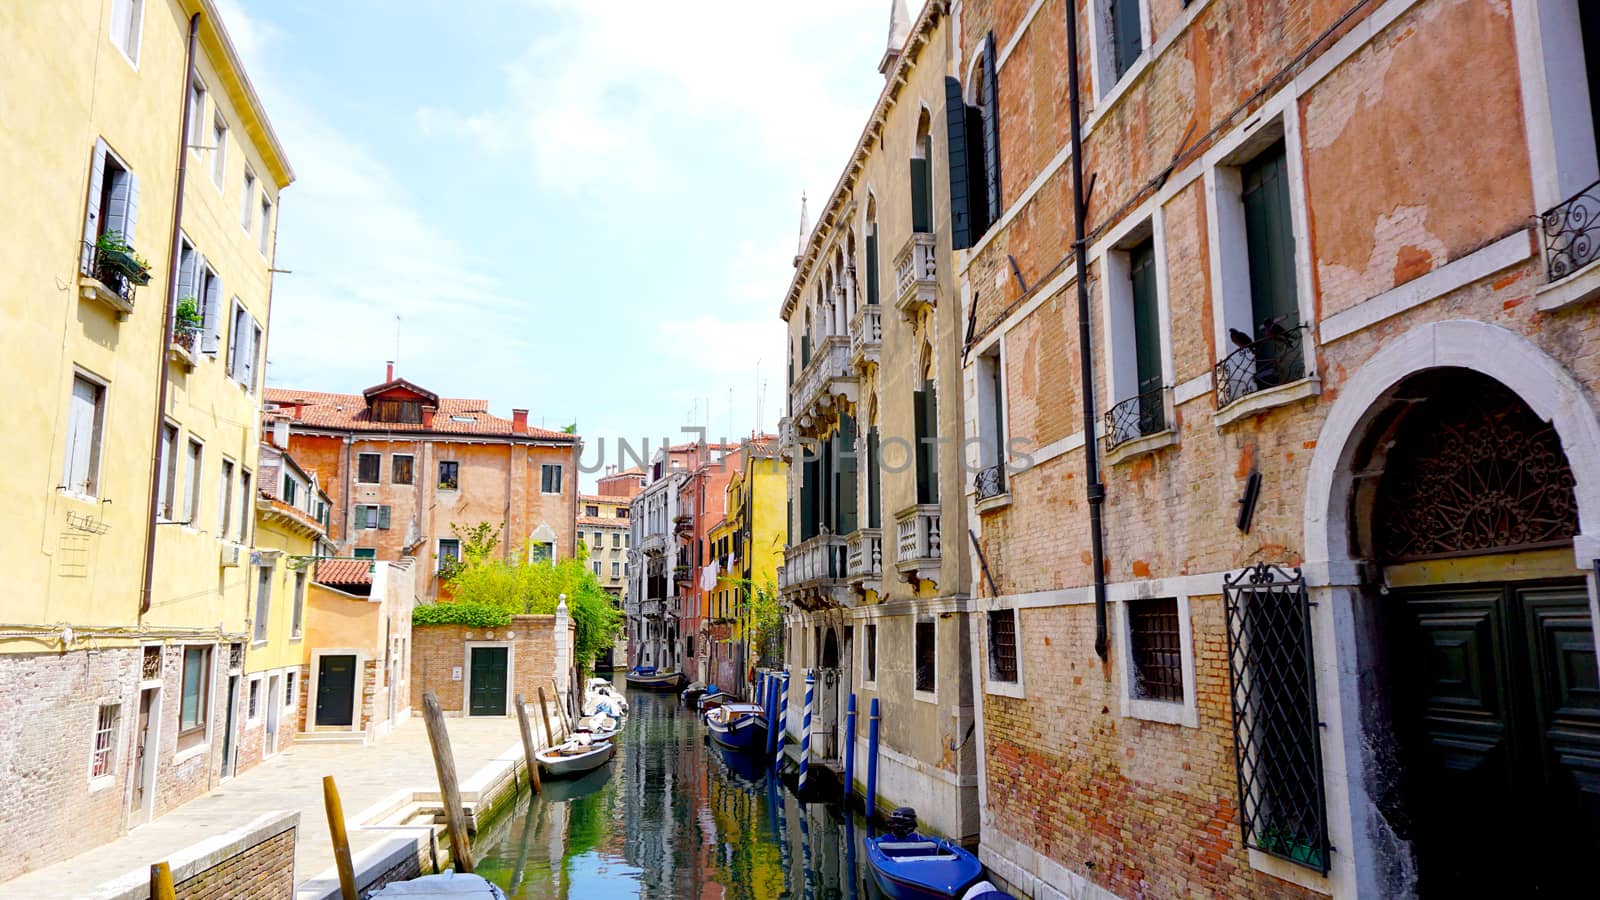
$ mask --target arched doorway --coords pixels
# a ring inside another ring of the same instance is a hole
[[[1588,851],[1600,846],[1600,689],[1587,583],[1573,572],[1572,546],[1579,529],[1576,483],[1558,433],[1509,387],[1485,375],[1463,368],[1434,368],[1402,378],[1377,405],[1352,456],[1348,519],[1351,556],[1370,564],[1356,634],[1370,667],[1371,701],[1361,710],[1363,741],[1370,749],[1367,785],[1377,812],[1395,836],[1408,844],[1415,890],[1424,897],[1480,894],[1566,896],[1589,875]]]
[[[839,668],[839,646],[835,627],[829,626],[825,632],[820,657],[820,666],[824,668]]]

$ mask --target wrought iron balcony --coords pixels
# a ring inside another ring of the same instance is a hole
[[[197,358],[200,328],[196,326],[184,324],[174,324],[173,333],[168,350],[170,359],[182,365],[187,369],[192,370],[195,366]]]
[[[850,361],[858,370],[863,368],[867,363],[878,364],[882,338],[881,306],[877,304],[863,304],[852,319],[850,334]]]
[[[877,528],[863,528],[849,535],[847,543],[848,551],[848,579],[852,587],[863,589],[878,590],[881,581],[882,561],[882,531]]]
[[[921,308],[930,308],[935,304],[937,296],[937,279],[936,236],[931,233],[918,232],[913,234],[896,256],[894,264],[897,283],[897,309],[910,320]]]
[[[1105,413],[1105,431],[1106,449],[1110,450],[1135,439],[1159,433],[1167,429],[1164,388],[1157,388],[1119,402]]]
[[[691,567],[686,565],[676,565],[673,570],[673,580],[681,584],[692,583],[693,576]]]
[[[82,242],[80,293],[83,298],[99,300],[117,312],[119,319],[125,318],[134,308],[135,288],[149,281],[148,271],[139,266],[129,253],[107,250],[91,242]]]
[[[942,555],[941,520],[940,509],[937,504],[922,504],[904,509],[896,515],[896,568],[901,575],[915,581],[937,581]]]
[[[847,537],[840,535],[822,534],[787,548],[784,553],[784,564],[780,570],[779,589],[786,600],[804,609],[847,605],[850,599],[844,582],[847,572]]]
[[[984,468],[978,471],[974,479],[974,484],[977,501],[981,501],[1002,495],[1006,492],[1006,465],[1002,462]]]
[[[857,380],[849,361],[850,339],[842,335],[833,335],[822,339],[813,351],[811,358],[791,390],[791,406],[797,418],[802,418],[832,404],[832,395],[841,394],[853,401],[856,394]]]
[[[1600,180],[1540,215],[1541,227],[1545,242],[1545,258],[1548,278],[1552,282],[1562,279],[1600,258]]]
[[[1216,365],[1214,375],[1217,404],[1219,409],[1253,393],[1291,383],[1306,376],[1303,342],[1307,327],[1300,325],[1290,329],[1280,329],[1241,346]]]

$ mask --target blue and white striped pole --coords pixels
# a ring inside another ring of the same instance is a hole
[[[814,671],[808,669],[806,675],[799,770],[797,791],[803,795],[807,787],[808,767],[812,734],[812,718],[815,676]]]
[[[770,674],[766,683],[765,703],[767,731],[766,753],[776,761],[776,744],[779,726],[777,718],[777,713],[779,701],[779,680],[775,674]]]
[[[774,758],[774,768],[780,770],[786,743],[787,733],[787,715],[790,672],[784,671],[781,676],[780,687],[777,741]]]

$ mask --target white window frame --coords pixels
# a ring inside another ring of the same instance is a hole
[[[125,60],[137,71],[139,67],[139,61],[142,44],[142,29],[145,5],[145,0],[113,0],[111,7],[111,17],[108,29],[108,35]],[[118,6],[126,9],[128,18],[120,36],[118,34]]]
[[[219,540],[226,540],[230,533],[234,491],[234,484],[239,467],[236,461],[224,455],[221,459],[219,485],[219,527],[217,535]]]
[[[1175,372],[1165,235],[1164,207],[1153,199],[1142,209],[1127,217],[1091,251],[1091,262],[1098,259],[1102,273],[1100,299],[1107,339],[1102,342],[1102,363],[1106,373],[1107,409],[1138,395],[1136,329],[1131,280],[1131,251],[1146,240],[1151,240],[1154,268],[1165,429],[1130,441],[1108,452],[1108,464],[1130,456],[1124,449],[1139,453],[1176,442],[1176,414],[1173,395]]]
[[[308,587],[308,572],[303,568],[294,572],[293,603],[291,615],[290,641],[303,640],[305,600]]]
[[[211,180],[218,189],[222,191],[226,179],[227,163],[227,150],[230,128],[219,107],[213,114],[211,129],[211,137],[213,144],[211,148]]]
[[[158,505],[156,521],[170,523],[179,521],[175,516],[177,482],[181,471],[177,465],[178,453],[182,445],[184,434],[182,427],[169,419],[164,419],[157,446],[158,460]],[[169,434],[171,439],[164,449],[162,442]]]
[[[95,501],[99,494],[101,473],[103,466],[105,422],[109,395],[109,383],[85,370],[75,366],[68,398],[68,439],[64,448],[62,476],[60,490],[69,496],[88,501]],[[83,491],[76,490],[73,481],[73,445],[70,440],[70,426],[74,395],[79,378],[97,389],[94,416],[90,426],[90,439]]]
[[[112,786],[117,782],[117,764],[122,742],[121,737],[123,726],[123,704],[118,698],[97,702],[94,727],[91,733],[91,739],[88,778],[89,792],[94,793]],[[97,758],[100,754],[100,736],[103,730],[100,724],[101,712],[108,707],[113,710],[108,739],[104,753],[106,774],[94,775]]]
[[[209,91],[204,81],[197,72],[192,72],[188,92],[188,107],[189,131],[187,145],[190,150],[198,155],[204,147],[206,101]]]
[[[241,207],[241,224],[246,234],[251,233],[255,204],[255,192],[257,177],[254,171],[247,163],[244,168],[243,177]]]
[[[1580,0],[1512,0],[1511,6],[1516,38],[1524,116],[1532,173],[1535,213],[1541,213],[1567,200],[1600,177],[1600,147],[1596,146],[1584,67],[1585,51],[1578,14]]]
[[[247,676],[245,690],[245,720],[247,724],[260,724],[265,704],[259,701],[264,697],[263,677],[265,673],[257,673]],[[252,690],[256,694],[257,702],[252,713],[250,702]]]
[[[1016,698],[1026,698],[1025,681],[1024,650],[1022,634],[1021,611],[1013,606],[995,605],[985,606],[980,624],[982,657],[983,661],[982,676],[983,689],[986,694]],[[1015,681],[1000,681],[992,676],[990,614],[1008,612],[1012,613],[1016,640],[1016,655],[1017,677]]]
[[[205,442],[190,431],[184,442],[184,456],[185,476],[183,484],[183,516],[181,520],[186,527],[194,528],[203,495],[203,483],[201,479],[204,472]]]
[[[1121,645],[1116,652],[1122,702],[1122,717],[1194,728],[1199,726],[1191,607],[1189,594],[1182,590],[1167,590],[1164,584],[1137,585],[1138,596],[1114,599],[1116,630],[1113,646]],[[1178,617],[1184,699],[1181,703],[1140,698],[1134,695],[1131,626],[1129,611],[1130,601],[1175,598]]]
[[[216,676],[222,645],[210,642],[199,641],[179,644],[177,706],[177,724],[174,730],[180,743],[185,737],[181,726],[184,686],[183,679],[187,650],[197,647],[209,649],[209,665],[206,671],[202,698],[205,717],[203,737],[191,746],[177,750],[170,761],[172,765],[211,751],[216,720],[215,698],[217,686]]]
[[[273,233],[271,223],[274,206],[272,199],[267,196],[265,185],[263,185],[260,207],[261,213],[260,231],[258,241],[258,249],[263,256],[268,256]]]
[[[1095,112],[1112,105],[1124,86],[1136,80],[1140,72],[1151,59],[1154,41],[1149,0],[1137,0],[1141,49],[1140,54],[1120,77],[1115,74],[1114,37],[1111,28],[1111,8],[1114,0],[1092,0],[1089,49],[1094,95],[1098,101]]]

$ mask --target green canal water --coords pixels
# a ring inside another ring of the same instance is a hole
[[[512,897],[533,900],[588,900],[592,898],[720,898],[744,900],[877,897],[865,872],[861,845],[866,830],[859,816],[845,817],[836,804],[802,804],[758,761],[730,753],[709,742],[693,711],[680,706],[672,695],[629,691],[630,713],[615,759],[582,779],[545,781],[542,795],[526,796],[475,837],[476,871],[499,885]]]

